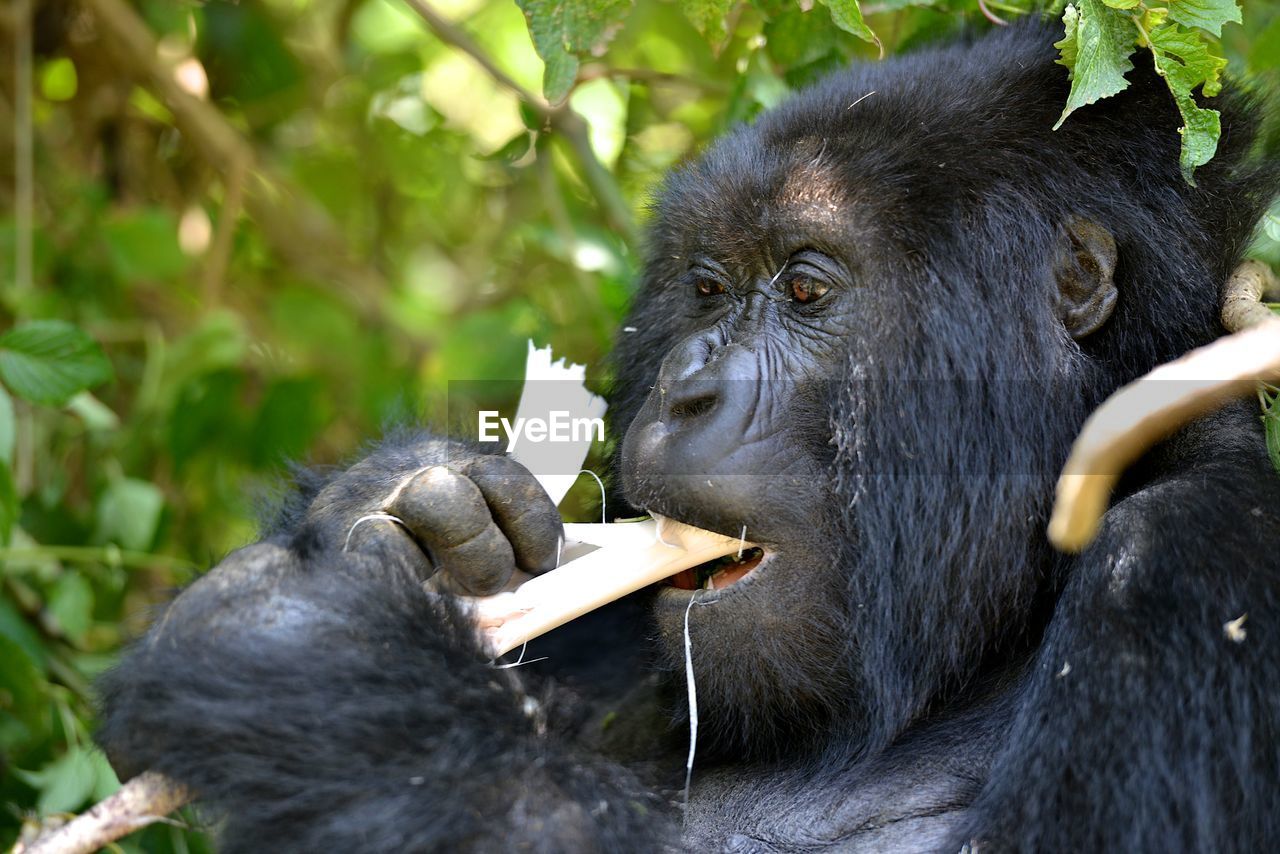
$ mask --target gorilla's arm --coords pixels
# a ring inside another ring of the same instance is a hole
[[[1161,478],[1115,505],[1107,514],[1099,539],[1085,554],[1064,591],[1029,679],[1008,741],[975,808],[968,836],[1001,851],[1132,851],[1233,849],[1238,841],[1273,838],[1278,829],[1273,805],[1280,802],[1280,722],[1276,714],[1280,677],[1275,655],[1280,556],[1258,554],[1259,543],[1280,543],[1280,485],[1262,451],[1255,416],[1245,404],[1234,406],[1189,428],[1164,451],[1174,475]]]
[[[465,468],[476,461],[436,439],[386,445],[355,467],[310,489],[290,525],[281,525],[263,542],[238,550],[181,595],[103,683],[103,725],[97,737],[123,777],[151,768],[187,785],[224,818],[223,850],[616,850],[635,846],[656,851],[675,834],[658,801],[630,772],[549,733],[539,703],[522,692],[514,674],[486,664],[470,624],[449,597],[425,593],[421,579],[433,571],[412,535],[386,522],[379,523],[386,533],[355,547],[346,538],[355,519],[377,510],[391,490],[436,463]]]

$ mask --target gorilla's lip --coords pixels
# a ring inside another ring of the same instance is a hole
[[[708,604],[734,596],[748,589],[759,581],[762,571],[767,570],[768,565],[776,553],[766,548],[760,548],[761,555],[756,563],[742,577],[723,587],[686,589],[673,585],[669,579],[657,585],[658,591],[657,601],[669,607],[684,607],[691,597],[697,597],[698,602]]]
[[[711,602],[753,585],[776,553],[773,548],[759,543],[747,544],[738,554],[716,559],[683,571],[657,584],[660,592],[660,599],[683,602],[696,594],[701,601]],[[705,526],[660,512],[655,508],[648,508],[648,512],[656,518],[667,518],[718,533],[714,527]],[[721,586],[715,586],[718,580]]]
[[[741,549],[736,555],[728,555],[685,570],[665,580],[665,583],[678,589],[693,591],[698,589],[717,590],[726,589],[746,579],[764,560],[764,550],[756,545]]]

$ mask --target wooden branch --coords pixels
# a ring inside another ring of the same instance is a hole
[[[1280,285],[1280,281],[1268,266],[1257,260],[1249,260],[1240,265],[1229,279],[1225,291],[1222,318],[1223,325],[1231,332],[1238,332],[1275,318],[1274,313],[1261,301],[1266,294],[1275,294]]]
[[[1222,314],[1223,325],[1236,332],[1158,368],[1111,395],[1085,423],[1058,482],[1056,501],[1047,534],[1059,551],[1079,552],[1093,540],[1115,484],[1123,471],[1154,444],[1188,422],[1211,411],[1230,398],[1254,391],[1257,382],[1280,379],[1280,319],[1257,300],[1276,280],[1267,267],[1251,260],[1240,266],[1228,281]]]
[[[105,847],[116,840],[163,818],[191,800],[191,793],[184,787],[155,772],[146,772],[128,781],[115,793],[64,825],[41,834],[29,842],[19,841],[11,854],[89,854]]]
[[[596,545],[600,548],[521,584],[514,591],[474,600],[475,616],[482,630],[482,637],[495,657],[599,607],[697,565],[752,547],[750,542],[713,533],[661,517],[640,522],[604,524],[566,524],[565,540]]]

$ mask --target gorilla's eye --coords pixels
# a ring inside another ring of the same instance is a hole
[[[725,288],[722,283],[713,279],[703,276],[695,278],[694,284],[697,292],[700,296],[711,296],[725,293]]]
[[[790,295],[794,301],[805,304],[818,300],[830,290],[830,284],[807,275],[799,274],[790,279],[789,285]]]

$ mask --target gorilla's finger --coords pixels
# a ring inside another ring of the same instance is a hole
[[[343,551],[357,553],[372,557],[385,567],[403,567],[413,572],[421,580],[426,580],[436,571],[430,560],[401,520],[388,513],[375,513],[358,517],[348,530],[343,545]]]
[[[555,568],[563,534],[563,524],[556,506],[536,478],[522,465],[508,457],[495,455],[478,457],[461,467],[479,488],[496,522],[506,535],[513,548],[517,565],[520,569],[533,574],[539,574]]]
[[[496,592],[505,585],[515,568],[513,550],[506,537],[494,522],[480,489],[469,478],[445,466],[434,466],[415,475],[397,490],[387,505],[387,512],[401,519],[419,542],[428,549],[434,564],[466,592],[476,595],[486,595]]]

